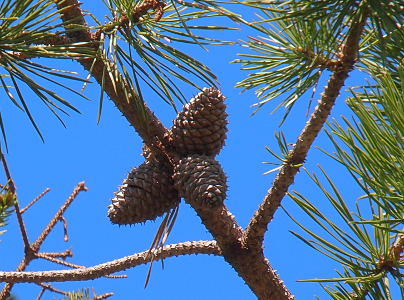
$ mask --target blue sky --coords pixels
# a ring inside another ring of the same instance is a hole
[[[26,91],[28,105],[45,139],[45,144],[41,141],[25,114],[12,105],[3,94],[1,109],[7,133],[9,152],[6,157],[17,188],[20,204],[22,208],[46,188],[50,187],[51,191],[23,215],[30,241],[34,241],[73,189],[77,183],[84,180],[89,190],[80,194],[65,214],[68,224],[69,241],[64,243],[62,223],[58,224],[43,244],[41,252],[61,252],[71,247],[75,256],[67,261],[86,266],[92,266],[148,249],[161,219],[141,225],[121,227],[111,224],[107,216],[107,207],[113,194],[131,168],[142,163],[141,140],[110,101],[105,98],[100,124],[96,125],[100,87],[91,83],[83,93],[92,100],[85,100],[63,90],[56,90],[78,108],[82,114],[71,113],[71,117],[63,117],[67,130],[30,91]],[[227,144],[217,158],[227,173],[229,189],[226,204],[242,227],[246,226],[271,185],[275,175],[261,175],[272,167],[261,162],[275,160],[263,147],[267,146],[279,154],[274,132],[283,131],[289,143],[293,143],[307,120],[306,111],[309,95],[300,99],[281,129],[278,125],[284,113],[283,109],[270,115],[277,102],[267,104],[255,115],[250,117],[254,109],[249,106],[257,101],[253,92],[241,93],[234,85],[248,74],[239,70],[240,65],[228,63],[247,49],[236,46],[210,47],[208,53],[197,46],[177,45],[209,66],[218,78],[222,92],[226,96],[230,123]],[[257,299],[231,267],[220,257],[194,255],[167,259],[163,271],[159,262],[154,263],[148,288],[143,288],[148,266],[142,266],[123,272],[128,275],[128,279],[98,279],[90,282],[54,283],[55,288],[70,290],[94,286],[97,293],[114,292],[114,299],[204,299],[210,298],[237,299]],[[265,237],[265,254],[288,288],[299,299],[314,299],[314,294],[325,300],[325,294],[317,283],[296,283],[298,279],[335,277],[338,265],[308,247],[292,235],[289,230],[303,232],[279,209]],[[313,147],[304,166],[311,172],[320,173],[317,164],[325,169],[345,198],[352,206],[361,193],[346,170]],[[176,223],[167,243],[212,239],[210,235],[189,205],[182,202]],[[23,257],[23,247],[15,216],[11,216],[7,234],[1,235],[0,252],[4,257],[0,261],[0,271],[13,270]],[[297,176],[291,189],[304,195],[321,208],[332,213],[325,198],[303,170]],[[176,115],[175,111],[150,91],[144,90],[145,98],[149,106],[168,128]],[[41,288],[32,284],[19,284],[12,291],[21,299],[36,299]],[[56,62],[40,59],[40,63],[76,71],[85,76],[80,65],[69,60]],[[344,103],[344,97],[348,94],[344,93],[338,99],[331,117],[348,116],[352,114]],[[309,225],[308,219],[292,202],[290,198],[286,197],[282,203],[291,214]],[[32,262],[27,270],[54,270],[62,267],[40,260]],[[255,33],[247,30],[230,33],[222,32],[222,39],[243,39]],[[329,151],[334,151],[323,131],[314,144]],[[99,15],[106,14],[101,5],[89,5],[90,1],[84,1],[83,7]],[[345,85],[356,86],[364,76],[356,72]],[[189,99],[198,91],[184,87],[184,93]],[[43,299],[59,298],[57,294],[46,292]],[[69,82],[69,86],[80,89],[80,83]],[[326,76],[317,88],[320,92],[325,84]],[[313,102],[320,98],[317,92]],[[3,175],[1,182],[6,182]]]

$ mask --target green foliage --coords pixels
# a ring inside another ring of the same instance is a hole
[[[66,293],[64,298],[62,299],[65,300],[85,300],[90,299],[89,287],[84,289],[78,290],[79,291],[75,292],[74,291]],[[58,299],[60,300],[60,298]]]
[[[344,130],[335,120],[331,125],[332,133],[328,133],[337,150],[337,154],[334,158],[345,165],[352,173],[357,175],[359,184],[365,192],[372,190],[371,195],[386,212],[397,219],[401,219],[404,209],[401,202],[404,194],[403,170],[404,162],[404,143],[403,139],[404,133],[404,107],[403,103],[404,85],[404,74],[401,66],[395,72],[401,76],[401,85],[397,85],[397,81],[393,79],[389,73],[379,74],[375,79],[376,85],[363,89],[363,92],[353,92],[354,96],[347,101],[360,122],[353,124],[345,119],[348,129]],[[338,141],[342,141],[352,152],[352,156],[343,150]],[[333,135],[339,136],[337,141],[333,136]]]
[[[283,132],[280,131],[279,134],[275,133],[275,137],[278,143],[278,144],[282,157],[278,155],[268,147],[266,145],[265,147],[268,152],[278,161],[281,161],[276,163],[272,162],[262,162],[265,164],[277,165],[279,166],[264,173],[262,175],[266,175],[274,172],[279,170],[283,165],[288,163],[289,161],[289,150],[287,142]]]
[[[322,73],[326,70],[332,71],[337,60],[340,47],[347,35],[339,33],[347,33],[345,26],[356,19],[354,11],[360,14],[354,1],[246,1],[245,4],[261,10],[258,21],[254,22],[251,26],[264,35],[257,38],[251,37],[249,41],[243,42],[245,46],[259,54],[239,54],[244,58],[235,60],[234,62],[243,64],[242,70],[253,71],[247,78],[240,82],[235,86],[242,87],[244,91],[255,88],[257,96],[261,101],[255,104],[257,108],[254,113],[260,109],[264,104],[280,96],[281,100],[274,110],[282,106],[286,108],[285,119],[295,103],[302,95],[316,86]],[[308,104],[310,105],[315,89]],[[271,3],[266,7],[264,3]]]
[[[12,191],[8,190],[5,190],[3,186],[0,192],[3,192],[0,196],[0,228],[5,226],[7,223],[9,217],[14,210],[14,206],[16,199],[15,195],[10,192]],[[1,235],[6,231],[5,230],[1,231],[0,230],[0,235]]]
[[[401,257],[404,247],[403,225],[402,216],[404,212],[403,200],[404,190],[404,139],[404,107],[403,103],[404,87],[404,75],[402,66],[399,66],[394,73],[399,75],[399,80],[393,79],[389,72],[379,74],[373,77],[374,84],[364,87],[362,91],[352,91],[353,97],[348,99],[347,103],[355,114],[355,119],[351,122],[344,118],[346,130],[334,120],[330,125],[331,131],[326,131],[337,151],[331,157],[346,167],[361,188],[364,194],[356,204],[355,212],[351,212],[346,201],[341,196],[329,177],[323,172],[332,190],[332,194],[323,186],[315,175],[311,176],[338,214],[340,221],[328,217],[322,213],[305,197],[297,193],[290,196],[306,214],[326,232],[327,238],[322,237],[296,220],[294,221],[315,240],[309,240],[297,233],[293,234],[312,247],[343,265],[343,272],[338,272],[339,278],[309,280],[319,282],[337,282],[333,287],[323,286],[332,299],[356,299],[352,295],[369,299],[390,299],[391,290],[394,289],[391,279],[396,283],[403,298],[404,294],[403,270],[404,264]],[[341,220],[346,226],[346,231],[341,225]]]
[[[349,35],[353,23],[358,22],[363,15],[369,15],[369,20],[367,24],[367,33],[364,37],[361,46],[363,57],[360,64],[365,69],[375,72],[375,65],[379,68],[385,64],[391,67],[402,54],[404,35],[404,31],[400,24],[402,23],[402,5],[389,1],[344,1],[325,0],[321,1],[242,1],[243,4],[254,7],[260,11],[259,20],[250,25],[263,36],[252,37],[247,41],[243,41],[244,46],[252,50],[253,54],[240,54],[243,58],[233,61],[242,64],[242,69],[251,72],[247,77],[235,86],[244,88],[242,91],[254,89],[260,101],[253,105],[258,107],[254,113],[260,109],[264,104],[280,96],[281,100],[274,111],[281,107],[286,107],[285,119],[296,101],[306,92],[313,89],[312,97],[309,102],[310,106],[320,76],[326,70],[332,71],[339,58],[341,47],[346,42],[345,38]]]
[[[136,1],[110,0],[106,3],[112,15],[111,23],[104,27],[110,42],[105,44],[105,51],[115,64],[119,65],[131,86],[135,87],[140,101],[142,95],[139,83],[143,81],[152,89],[166,102],[175,108],[175,98],[186,103],[186,98],[181,91],[181,87],[177,85],[180,81],[201,90],[202,88],[195,83],[195,79],[200,79],[206,86],[216,86],[217,80],[215,75],[210,71],[208,67],[191,56],[172,46],[173,42],[197,44],[204,48],[204,45],[221,45],[234,43],[229,41],[212,39],[206,36],[193,34],[196,30],[212,31],[237,29],[230,27],[222,26],[206,25],[211,17],[225,16],[235,20],[243,20],[237,15],[229,12],[218,5],[210,6],[215,1],[198,1],[194,4],[181,1],[167,1],[163,16],[157,19],[151,14],[152,10],[140,17],[133,13],[138,5],[144,5],[144,1]],[[124,18],[130,19],[128,25],[117,26]],[[209,20],[203,22],[204,18]]]
[[[263,10],[259,20],[254,24],[254,28],[264,35],[257,38],[251,37],[249,41],[243,41],[245,46],[258,54],[238,54],[244,58],[232,61],[243,64],[242,70],[252,71],[247,78],[237,84],[236,87],[242,87],[244,91],[254,89],[260,102],[253,105],[258,107],[254,113],[266,103],[280,96],[282,99],[275,109],[283,106],[287,109],[285,118],[296,101],[307,91],[316,85],[323,71],[327,69],[327,65],[331,58],[331,52],[337,48],[336,42],[331,43],[326,39],[329,35],[329,28],[334,20],[330,19],[324,22],[315,19],[301,21],[294,19],[281,19],[282,13]],[[289,10],[296,9],[292,6],[288,6]]]
[[[137,15],[133,14],[136,7],[142,5],[145,1],[110,0],[104,1],[111,14],[110,22],[105,25],[89,14],[98,25],[91,27],[75,26],[58,22],[64,10],[57,10],[55,4],[62,1],[42,0],[38,1],[28,0],[2,0],[0,8],[0,68],[4,69],[0,75],[0,84],[11,101],[20,109],[26,113],[39,135],[43,138],[30,111],[22,91],[21,84],[27,85],[64,125],[59,113],[68,114],[64,107],[80,112],[73,105],[35,79],[36,78],[58,85],[81,96],[76,90],[60,83],[54,77],[77,80],[87,83],[88,81],[77,77],[71,72],[64,70],[58,70],[33,61],[37,58],[50,58],[71,59],[96,57],[104,61],[102,90],[107,76],[112,79],[113,84],[121,84],[132,96],[141,113],[143,106],[141,86],[143,81],[164,100],[175,108],[175,99],[186,101],[178,83],[182,82],[201,89],[195,78],[207,86],[216,86],[218,80],[208,67],[191,56],[172,46],[174,42],[197,44],[202,47],[206,45],[233,44],[229,41],[212,39],[203,35],[194,34],[195,31],[219,31],[237,28],[210,25],[209,21],[212,17],[223,16],[239,22],[245,22],[240,16],[232,13],[213,1],[199,1],[192,3],[181,1],[168,1],[161,18],[155,18],[156,12],[151,8]],[[98,48],[97,41],[72,43],[65,34],[84,29],[101,32]],[[0,128],[6,145],[6,133],[0,112]],[[104,93],[100,94],[100,117]]]
[[[28,86],[38,97],[55,115],[63,123],[57,112],[68,113],[61,107],[64,106],[78,112],[75,107],[51,90],[44,87],[43,83],[36,82],[33,78],[38,78],[62,87],[74,93],[80,94],[71,88],[58,82],[54,77],[76,80],[81,80],[70,72],[52,68],[33,62],[32,58],[57,58],[63,59],[89,57],[94,55],[94,51],[83,43],[72,43],[66,42],[62,44],[50,45],[51,41],[59,38],[66,33],[61,24],[56,22],[61,12],[54,9],[55,1],[47,0],[36,1],[28,0],[3,0],[0,7],[0,83],[10,100],[20,109],[26,113],[39,135],[43,138],[30,112],[22,91],[21,84]],[[5,143],[6,141],[5,128],[0,113],[0,126]]]

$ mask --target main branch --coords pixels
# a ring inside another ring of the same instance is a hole
[[[169,151],[168,131],[165,127],[144,102],[144,107],[140,108],[136,103],[135,99],[130,87],[119,72],[115,72],[116,66],[106,57],[84,58],[78,60],[88,72],[89,70],[92,75],[100,85],[104,87],[104,91],[137,132],[147,146],[158,158],[166,163],[167,167],[171,167],[170,159],[174,158],[178,159],[177,155],[173,152]],[[69,38],[78,42],[90,42],[93,38],[91,33],[84,25],[86,24],[84,17],[77,0],[67,0],[57,2],[57,8],[63,12],[62,19],[66,25],[66,29],[73,24],[77,26],[78,30],[68,31],[66,34]],[[109,74],[107,70],[114,70],[110,73],[116,74],[115,83]],[[142,109],[146,115],[146,122],[142,115]],[[166,155],[168,151],[170,156]]]

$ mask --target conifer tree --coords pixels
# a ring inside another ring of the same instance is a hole
[[[89,280],[105,276],[118,277],[113,273],[147,263],[185,254],[219,254],[233,268],[258,299],[288,300],[295,298],[262,251],[270,237],[264,235],[285,198],[292,199],[314,223],[305,225],[297,216],[289,215],[305,233],[292,232],[295,237],[342,265],[334,278],[317,279],[331,299],[391,299],[393,291],[403,298],[402,253],[404,249],[404,237],[402,232],[403,198],[404,75],[402,59],[404,46],[404,1],[367,0],[357,1],[330,0],[276,1],[253,0],[249,1],[118,0],[96,1],[109,11],[107,22],[84,10],[78,0],[3,0],[0,6],[0,46],[1,86],[9,100],[25,113],[41,138],[45,139],[31,112],[22,88],[29,88],[63,124],[59,113],[68,110],[78,111],[69,101],[52,91],[52,84],[60,85],[76,95],[81,93],[52,79],[54,75],[70,80],[81,80],[85,87],[91,78],[101,86],[99,120],[105,95],[113,103],[143,141],[144,162],[130,171],[112,198],[106,214],[114,225],[135,225],[164,216],[150,250],[91,267],[85,267],[65,261],[72,253],[41,253],[40,246],[58,221],[67,224],[63,214],[79,193],[88,189],[83,182],[79,183],[35,242],[29,242],[21,214],[32,205],[22,208],[4,153],[2,161],[7,179],[0,200],[0,227],[12,213],[16,215],[23,239],[25,255],[15,272],[0,271],[0,281],[6,283],[0,292],[0,299],[7,299],[15,283],[34,283],[41,287],[39,299],[46,290],[61,292],[48,283]],[[308,104],[309,116],[297,139],[287,141],[282,131],[275,136],[280,149],[269,149],[276,176],[263,200],[256,200],[258,206],[246,228],[242,228],[226,205],[228,188],[227,176],[217,156],[226,142],[228,126],[225,91],[218,88],[217,77],[197,58],[180,50],[185,42],[201,48],[242,44],[239,58],[232,58],[246,73],[245,79],[235,85],[243,91],[254,90],[258,98],[255,113],[269,102],[287,110],[281,123],[287,119],[295,104],[313,92]],[[362,200],[354,206],[341,196],[330,175],[320,168],[326,182],[308,172],[336,213],[331,217],[313,205],[313,199],[290,188],[304,170],[306,158],[318,135],[323,128],[336,150],[326,154],[346,168],[363,192]],[[195,241],[166,245],[167,237],[184,202],[191,206],[214,239],[210,241]],[[149,106],[142,92],[146,86],[178,112],[171,127],[167,129]],[[237,42],[211,38],[209,34],[195,35],[195,30],[232,30],[231,26],[219,25],[219,16],[256,36],[243,36],[243,29]],[[42,64],[40,58],[67,59],[77,62],[88,72],[89,78],[81,78]],[[30,272],[25,269],[37,257],[74,269]],[[342,123],[328,118],[336,102],[345,102],[355,117],[344,116]],[[368,75],[367,86],[352,87],[352,79],[359,70]],[[6,128],[0,115],[3,153],[8,149]],[[181,91],[184,83],[195,88],[195,96],[189,100]],[[84,298],[105,299],[113,294],[89,295],[88,290]],[[44,86],[34,80],[36,75],[48,80],[50,86]],[[345,100],[339,96],[347,86],[350,94]],[[78,298],[83,294],[80,290],[65,296]],[[248,13],[243,15],[233,12],[241,7]],[[327,80],[322,91],[318,86],[319,80]],[[343,227],[335,225],[335,216],[339,217]],[[248,12],[255,12],[259,19],[251,19]],[[310,101],[316,97],[319,103],[313,108]],[[326,230],[324,236],[317,233],[318,227]]]

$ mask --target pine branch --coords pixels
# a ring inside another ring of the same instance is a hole
[[[85,186],[84,182],[80,182],[74,189],[72,193],[52,219],[46,227],[41,234],[31,246],[32,250],[36,253],[38,252],[41,245],[45,239],[57,223],[62,215],[81,191],[86,191],[89,189]]]
[[[45,190],[34,199],[22,209],[21,210],[21,214],[22,214],[31,206],[37,201],[41,198],[47,193],[50,191],[50,188],[46,188]]]
[[[146,121],[142,118],[140,109],[135,104],[136,102],[130,88],[118,71],[117,77],[118,82],[113,82],[110,76],[104,76],[104,70],[109,69],[116,71],[116,67],[108,58],[104,57],[103,59],[99,58],[89,59],[78,59],[85,69],[89,71],[99,84],[104,87],[104,91],[137,132],[144,142],[160,161],[164,161],[169,168],[171,168],[170,158],[178,159],[176,152],[170,151],[171,147],[168,140],[168,131],[165,127],[144,102],[143,110],[146,114]],[[63,10],[62,20],[67,24],[74,24],[80,26],[85,26],[86,24],[84,17],[77,0],[68,0],[57,3],[57,8]],[[84,28],[81,30],[67,32],[67,36],[75,41],[86,42],[91,41],[92,36],[89,30]]]
[[[36,254],[36,256],[37,258],[41,258],[57,264],[65,266],[76,269],[85,269],[86,267],[81,265],[70,263],[63,260],[56,259],[54,256],[43,253],[40,253]],[[115,278],[113,279],[122,278],[127,278],[127,275],[107,275],[104,277],[111,278]]]
[[[30,245],[28,239],[27,232],[22,217],[17,199],[16,200],[14,206],[15,210],[22,237],[24,244],[24,250],[27,254],[30,250]],[[8,165],[3,152],[1,152],[1,158],[4,170],[8,181],[8,185],[12,194],[15,195],[16,193],[16,188],[15,186],[9,170]]]
[[[76,197],[80,191],[85,191],[88,189],[84,186],[84,182],[80,182],[75,188],[72,193],[42,232],[35,242],[31,245],[28,244],[28,251],[26,246],[25,249],[26,249],[24,257],[16,269],[17,273],[18,272],[24,271],[32,260],[36,259],[39,249],[41,245],[52,229],[53,229],[60,217],[65,211]],[[13,285],[17,282],[11,281],[6,283],[0,293],[0,300],[4,300],[8,297]],[[2,158],[5,168],[7,176],[11,178],[7,165],[5,162],[4,156],[2,153]],[[10,189],[15,190],[14,184],[10,185]]]
[[[359,40],[363,31],[369,12],[368,8],[364,6],[362,15],[358,17],[357,21],[353,23],[347,39],[346,45],[341,48],[339,60],[317,105],[309,120],[306,124],[289,154],[289,161],[281,168],[274,181],[271,188],[251,220],[246,230],[244,237],[248,248],[260,251],[268,224],[272,220],[274,215],[287,191],[289,187],[294,181],[295,176],[299,170],[299,166],[304,163],[308,152],[315,139],[322,128],[347,78],[355,65],[358,48]]]
[[[24,282],[29,283],[56,282],[77,281],[81,281],[99,278],[107,275],[150,262],[152,259],[155,261],[175,256],[195,254],[221,255],[221,252],[215,241],[194,241],[192,242],[188,242],[168,245],[154,251],[148,256],[149,250],[102,264],[83,269],[52,271],[28,272],[0,272],[0,282],[5,282],[20,283]]]
[[[272,269],[262,252],[251,253],[242,242],[243,231],[236,223],[231,213],[230,213],[224,205],[210,211],[205,208],[194,207],[206,227],[210,231],[222,250],[225,260],[231,264],[254,292],[261,299],[277,299],[281,300],[293,299],[293,297]],[[115,85],[107,75],[103,80],[103,74],[106,62],[98,58],[94,61],[89,59],[82,59],[78,60],[91,74],[104,89],[107,94],[135,129],[148,147],[156,155],[159,161],[169,162],[169,168],[178,163],[178,154],[172,151],[168,138],[168,131],[146,106],[147,117],[149,121],[147,126],[139,120],[135,105],[125,100],[126,94],[130,94],[119,85]],[[80,21],[76,24],[85,24],[84,19],[76,0],[69,0],[58,5],[59,10],[69,5],[73,5],[69,11],[70,19],[63,17],[64,22],[75,19]],[[81,38],[86,41],[91,38],[91,33],[83,28],[82,32],[76,31],[68,33],[68,37],[77,40]],[[71,280],[85,280],[73,276]],[[91,273],[91,277],[101,273],[100,269],[100,273]],[[137,265],[137,264],[124,267],[126,268]],[[114,65],[110,64],[112,70]]]
[[[46,290],[48,290],[55,293],[62,294],[62,295],[66,294],[66,292],[55,288],[50,284],[39,283],[38,285],[42,287],[40,294],[38,295],[37,299],[40,299],[45,291]]]
[[[17,197],[14,206],[16,215],[20,229],[24,245],[25,257],[17,268],[16,270],[19,271],[24,270],[25,268],[32,259],[33,258],[32,254],[32,250],[29,243],[26,229],[23,221],[18,202]],[[3,152],[1,152],[1,159],[6,176],[8,180],[8,185],[10,190],[13,195],[15,195],[16,188],[13,181]],[[14,283],[6,283],[0,293],[0,299],[3,300],[7,298],[12,287]]]
[[[41,252],[36,254],[39,255],[43,255],[48,257],[57,258],[61,258],[65,261],[67,257],[73,257],[73,254],[70,248],[63,252],[50,252],[52,253],[46,252]]]
[[[229,212],[224,204],[213,208],[208,208],[203,205],[197,206],[194,202],[193,207],[197,212],[203,223],[216,240],[222,252],[224,258],[237,272],[239,276],[243,278],[246,283],[259,299],[284,300],[290,300],[294,298],[272,268],[268,261],[263,254],[263,251],[252,252],[243,242],[243,230],[236,222],[233,215]]]

